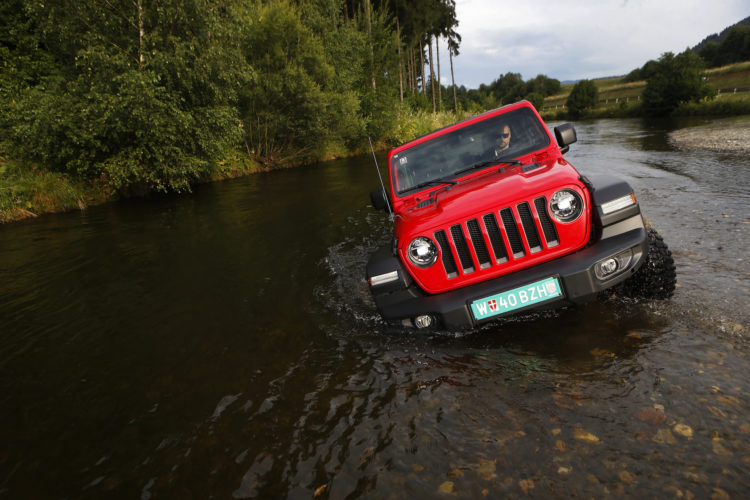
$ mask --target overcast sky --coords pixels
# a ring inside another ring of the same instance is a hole
[[[459,56],[454,59],[456,84],[476,89],[482,82],[488,84],[507,72],[521,73],[525,81],[542,74],[562,81],[623,75],[668,51],[678,53],[750,15],[750,0],[517,0],[510,2],[499,0],[456,0],[458,31],[462,37]],[[441,45],[441,79],[446,84],[450,84],[450,71],[444,41]]]

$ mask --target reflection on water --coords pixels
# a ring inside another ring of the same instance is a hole
[[[710,153],[683,153],[667,145],[665,128],[650,128],[637,121],[601,121],[578,124],[579,142],[567,156],[583,173],[608,170],[629,179],[647,216],[669,242],[677,260],[679,287],[673,301],[645,303],[617,300],[507,320],[472,332],[415,333],[386,325],[378,317],[361,274],[369,252],[389,237],[387,217],[364,206],[378,181],[368,156],[199,187],[192,197],[162,197],[97,207],[82,214],[55,215],[0,228],[0,378],[1,496],[9,498],[51,496],[174,496],[347,498],[365,495],[401,498],[444,494],[464,498],[534,495],[741,497],[750,489],[747,357],[748,164],[742,158]]]

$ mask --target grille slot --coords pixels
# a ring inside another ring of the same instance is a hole
[[[491,245],[495,256],[495,263],[500,264],[508,261],[508,254],[496,219],[493,213],[484,215],[483,220],[489,236]]]
[[[438,230],[434,235],[440,247],[442,262],[448,278],[454,278],[458,276],[458,269],[445,232],[444,230]]]
[[[553,247],[559,244],[558,236],[554,225],[547,211],[547,200],[543,197],[539,197],[534,200],[535,207],[540,221],[546,242],[548,247]]]
[[[483,236],[477,219],[472,219],[467,222],[467,226],[469,233],[479,265],[480,269],[484,269],[491,266],[491,261],[488,249]]]
[[[535,253],[541,251],[542,248],[539,234],[531,212],[529,204],[526,201],[516,206],[517,208],[525,234],[531,253]]]
[[[452,225],[450,229],[454,244],[457,251],[463,272],[466,274],[473,272],[475,269],[473,260],[461,226],[461,225]]]
[[[487,213],[437,230],[434,235],[440,249],[443,266],[449,279],[502,265],[512,260],[518,260],[547,250],[560,244],[559,234],[555,223],[548,211],[547,200],[543,195],[534,199],[523,200],[512,206],[507,206],[495,212]]]
[[[511,209],[509,208],[503,208],[500,212],[504,228],[508,238],[514,258],[519,258],[524,256],[525,252],[520,233]]]

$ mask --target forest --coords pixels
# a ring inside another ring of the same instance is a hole
[[[453,0],[264,0],[52,0],[45,2],[6,0],[0,8],[0,156],[14,159],[13,168],[55,172],[121,193],[140,190],[187,191],[193,183],[247,163],[265,168],[341,155],[361,148],[368,138],[386,144],[400,140],[411,113],[422,110],[457,109],[456,95],[439,85],[441,71],[447,72],[460,46]],[[450,61],[437,59],[439,45],[450,48]]]

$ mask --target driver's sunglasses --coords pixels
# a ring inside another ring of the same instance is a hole
[[[499,136],[503,138],[507,138],[510,137],[510,133],[509,132],[507,133],[500,133]]]

